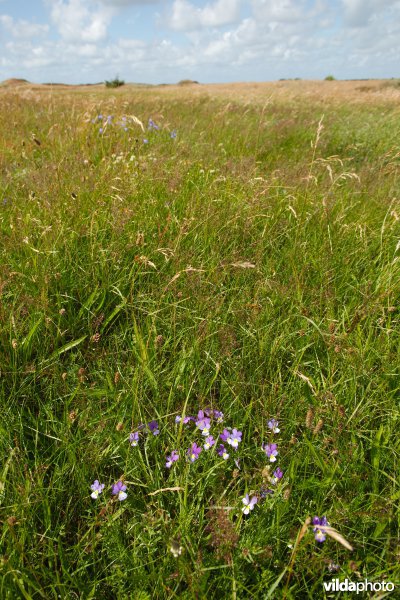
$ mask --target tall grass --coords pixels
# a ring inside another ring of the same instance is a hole
[[[399,320],[400,262],[399,114],[391,104],[324,106],[299,98],[270,99],[265,106],[217,99],[198,92],[170,95],[154,90],[129,90],[122,93],[1,90],[0,303],[0,421],[1,598],[324,598],[322,582],[333,577],[399,582]],[[194,425],[175,424],[175,415],[195,415],[207,406],[225,413],[224,426],[212,425],[215,436],[226,426],[241,429],[244,439],[226,462],[212,448],[192,464],[184,458],[191,443],[203,438]],[[305,520],[321,514],[354,546],[352,552],[330,537],[320,545]],[[277,440],[283,477],[273,493],[261,498],[273,471],[260,445]],[[129,432],[156,418],[161,434],[142,433],[137,447],[130,447]],[[110,487],[122,477],[127,486],[127,500],[111,500]],[[258,504],[247,517],[241,510],[244,494],[258,495]],[[90,486],[96,478],[107,485],[97,501],[90,498]],[[165,468],[166,456],[176,449],[181,458],[170,470]],[[281,432],[275,438],[266,425],[271,418],[278,419]],[[160,128],[147,129],[149,118]]]

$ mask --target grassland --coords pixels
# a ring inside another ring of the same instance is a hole
[[[395,82],[281,82],[272,84],[104,89],[17,85],[0,88],[0,228],[0,447],[1,451],[0,484],[0,599],[54,599],[275,598],[279,599],[326,598],[322,582],[338,579],[400,582],[399,497],[400,89]],[[210,423],[215,439],[225,427],[238,428],[243,434],[237,450],[227,445],[230,457],[224,461],[214,446],[190,463],[187,448],[205,438],[196,423],[174,423],[177,415],[197,415],[202,408],[224,412],[224,424]],[[331,537],[317,543],[307,517],[324,516],[354,550]],[[278,443],[278,461],[270,463],[261,444]],[[126,484],[127,499],[120,501],[110,493],[117,480]],[[247,493],[259,499],[253,510],[245,516],[242,499]],[[89,495],[95,478],[106,486],[96,500]],[[169,470],[164,463],[174,449],[181,457]],[[139,426],[157,419],[159,434]],[[279,434],[268,429],[270,419],[279,420]],[[278,482],[270,481],[277,465],[284,474]],[[130,432],[139,433],[138,446],[130,446]]]

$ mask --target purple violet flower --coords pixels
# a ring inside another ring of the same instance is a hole
[[[253,510],[255,505],[258,501],[258,500],[257,496],[253,496],[250,500],[248,493],[242,500],[244,507],[243,506],[242,511],[246,516],[252,510]]]
[[[278,467],[273,473],[271,480],[271,484],[276,485],[283,476],[283,474],[282,470]]]
[[[132,447],[134,447],[138,445],[139,437],[139,432],[132,432],[131,434],[130,432],[129,440],[131,444]]]
[[[224,429],[222,434],[220,434],[220,439],[224,442],[226,442],[230,436],[232,434],[226,429]]]
[[[263,500],[264,499],[269,495],[274,493],[274,491],[270,489],[265,486],[262,486],[260,492],[260,496]]]
[[[229,452],[228,454],[223,444],[220,444],[217,452],[219,456],[226,460],[229,458]]]
[[[174,130],[170,132],[170,135],[171,139],[175,139],[177,135],[177,134],[176,130]]]
[[[279,423],[277,420],[273,419],[272,418],[269,422],[268,420],[268,427],[272,432],[273,433],[279,433],[280,431],[280,429],[278,427]]]
[[[104,484],[100,484],[98,480],[95,480],[93,484],[90,486],[92,491],[91,497],[94,499],[97,499],[100,493],[102,493],[103,490],[105,486]]]
[[[194,420],[194,418],[190,416],[185,416],[182,420],[182,416],[178,415],[175,418],[175,423],[183,422],[183,424],[187,424],[188,423],[192,420]]]
[[[125,491],[127,489],[126,487],[120,479],[116,484],[113,485],[112,492],[113,495],[117,496],[119,501],[124,501],[127,497],[127,495]]]
[[[321,543],[325,541],[326,539],[326,534],[324,530],[325,527],[329,527],[329,523],[326,517],[324,516],[320,518],[316,515],[313,519],[313,526],[314,524],[313,533],[314,531],[316,541],[320,542]]]
[[[151,130],[158,130],[161,128],[150,118],[149,117],[148,125],[148,129]]]
[[[173,450],[169,456],[167,456],[166,468],[171,468],[172,464],[178,460],[179,459],[179,455],[177,451],[175,450]]]
[[[204,416],[204,411],[200,410],[198,413],[196,422],[195,423],[198,428],[202,431],[202,435],[207,436],[209,435],[209,431],[211,422],[211,418]]]
[[[203,446],[205,450],[207,450],[211,448],[215,443],[215,438],[214,440],[213,436],[208,436],[204,441],[204,446]]]
[[[216,419],[217,423],[222,423],[224,418],[224,414],[221,411],[215,410],[214,409],[213,414],[214,418]]]
[[[237,430],[238,429],[233,429],[232,432],[226,441],[230,445],[235,449],[237,449],[242,437],[242,432]]]
[[[190,462],[194,462],[198,459],[199,455],[202,451],[202,448],[200,447],[194,442],[190,448],[189,449],[187,453],[189,457]]]
[[[263,447],[262,447],[270,461],[271,462],[275,462],[276,460],[276,456],[278,455],[277,444],[264,444]]]
[[[154,436],[159,435],[159,426],[157,421],[156,420],[152,420],[152,421],[148,423],[148,427],[151,433],[153,433]]]

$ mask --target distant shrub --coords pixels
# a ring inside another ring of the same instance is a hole
[[[107,81],[106,79],[105,84],[105,86],[108,88],[116,88],[124,85],[125,83],[125,81],[124,80],[120,80],[118,76],[116,76],[113,80]]]
[[[199,82],[195,80],[187,79],[183,79],[178,82],[178,85],[182,86],[195,84],[199,84]]]
[[[325,81],[335,81],[336,79],[333,75],[329,75],[325,77]]]

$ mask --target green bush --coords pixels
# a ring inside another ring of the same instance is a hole
[[[125,81],[119,79],[118,74],[113,80],[109,81],[106,80],[105,82],[105,86],[108,88],[116,88],[124,85],[125,83]]]

